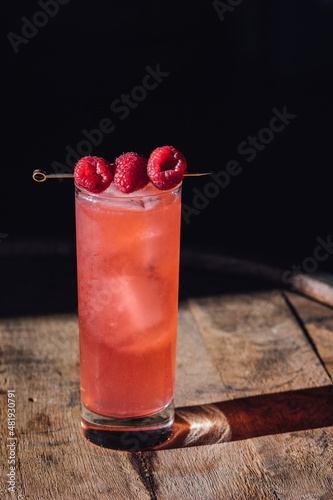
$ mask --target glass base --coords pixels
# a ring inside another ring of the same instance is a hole
[[[121,419],[102,416],[91,412],[82,405],[82,414],[81,425],[84,437],[91,442],[101,447],[134,452],[142,450],[156,446],[170,439],[173,432],[174,414],[174,404],[173,401],[158,413],[144,417],[128,418]]]

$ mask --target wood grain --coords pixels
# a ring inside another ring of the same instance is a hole
[[[1,342],[3,353],[1,388],[6,393],[1,396],[1,415],[5,414],[7,401],[6,392],[8,388],[16,390],[17,407],[16,418],[16,433],[18,440],[17,497],[34,499],[109,498],[113,495],[122,498],[149,498],[142,482],[137,480],[137,474],[130,480],[131,467],[125,454],[109,453],[103,449],[92,446],[82,438],[80,426],[78,327],[76,315],[60,315],[35,318],[23,318],[1,322]],[[7,433],[2,420],[2,456],[7,457],[6,443]],[[6,496],[6,484],[1,482],[0,494]],[[1,477],[5,478],[6,464],[3,464]]]
[[[155,483],[157,498],[174,500],[183,499],[224,499],[228,500],[241,499],[295,500],[332,498],[333,486],[331,470],[332,454],[330,447],[332,435],[328,429],[320,429],[311,431],[258,438],[251,440],[214,445],[157,452],[154,459]]]
[[[178,327],[177,356],[175,400],[176,407],[189,406],[218,401],[227,399],[226,390],[222,382],[220,372],[212,362],[211,355],[205,344],[205,342],[189,308],[186,302],[179,306]]]
[[[255,292],[251,294],[241,294],[219,297],[211,297],[189,300],[190,308],[196,323],[199,327],[214,364],[218,370],[229,398],[293,390],[330,384],[330,379],[324,371],[318,359],[281,294],[266,292]]]
[[[329,378],[298,322],[282,296],[273,296],[270,291],[192,299],[180,306],[176,401],[180,416],[189,415],[191,408],[203,405],[207,423],[213,419],[209,409],[214,402],[227,418],[227,423],[236,421],[240,440],[192,447],[129,453],[101,449],[83,440],[80,428],[78,330],[77,318],[74,314],[6,319],[0,321],[0,344],[2,349],[0,373],[1,429],[1,449],[2,453],[0,493],[4,498],[55,499],[207,499],[274,499],[329,498],[333,490],[331,441],[332,429],[328,427],[313,429],[288,431],[288,427],[280,427],[286,420],[280,413],[278,420],[271,417],[264,400],[259,399],[252,409],[254,416],[261,403],[263,425],[252,416],[252,426],[242,424],[242,419],[251,407],[247,398],[276,394],[286,398],[286,392],[311,388],[321,390],[330,385]],[[6,445],[7,431],[5,419],[7,406],[7,389],[17,390],[17,494],[8,495],[5,476],[8,470]],[[269,435],[258,437],[250,431],[264,426],[266,417]],[[238,437],[231,425],[228,438]],[[200,422],[196,431],[199,438],[203,427]]]

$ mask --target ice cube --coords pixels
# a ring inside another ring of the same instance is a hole
[[[136,276],[128,277],[122,281],[117,280],[117,288],[118,292],[121,296],[120,300],[122,312],[126,315],[126,323],[135,331],[139,330],[142,332],[152,327],[161,320],[161,302],[159,298],[158,281],[150,276],[140,275]]]

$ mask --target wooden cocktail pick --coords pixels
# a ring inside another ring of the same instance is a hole
[[[33,179],[37,182],[44,182],[46,179],[51,178],[72,178],[75,176],[72,174],[64,174],[66,173],[60,174],[46,174],[46,172],[40,169],[35,169],[32,175]]]
[[[71,178],[75,177],[74,176],[73,174],[67,174],[63,173],[55,174],[57,173],[51,174],[46,174],[46,172],[40,169],[35,169],[32,175],[33,179],[37,182],[43,182],[47,179]],[[203,173],[185,173],[184,176],[191,177],[203,176],[212,174],[210,173],[212,172],[207,172]]]

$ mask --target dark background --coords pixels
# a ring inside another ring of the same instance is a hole
[[[52,269],[66,269],[69,289],[75,281],[75,234],[73,182],[52,180],[39,185],[32,180],[32,171],[38,167],[52,174],[54,161],[66,165],[67,145],[75,150],[84,137],[82,130],[95,129],[103,118],[110,118],[116,127],[90,153],[112,161],[123,152],[134,150],[147,156],[157,147],[170,143],[187,157],[189,172],[222,171],[229,160],[236,159],[243,169],[200,213],[191,215],[188,225],[183,218],[182,245],[186,248],[208,249],[217,253],[250,258],[287,269],[313,254],[318,235],[325,240],[332,231],[331,161],[332,147],[332,96],[333,0],[250,0],[223,2],[230,8],[223,13],[222,1],[172,2],[168,1],[120,2],[70,0],[24,43],[19,43],[15,52],[7,36],[10,32],[21,36],[26,17],[31,22],[42,8],[37,2],[3,1],[3,79],[5,86],[2,97],[2,176],[0,234],[5,304],[9,313],[14,311],[8,285],[18,294],[14,300],[24,310],[25,295],[34,293],[33,289],[18,291],[23,274],[30,282],[38,279],[27,273],[26,258],[31,259],[29,269],[46,269],[40,288],[47,296],[46,286],[52,287],[54,298],[62,287],[61,279],[49,282],[46,273]],[[296,118],[249,162],[238,151],[239,144],[268,125],[276,107],[280,112],[285,106]],[[110,107],[114,101],[141,84],[149,66],[154,68],[170,74],[122,120]],[[185,179],[182,202],[189,207],[193,206],[194,189],[204,190],[208,177]],[[332,267],[329,259],[319,265],[321,270]],[[74,299],[69,295],[70,308]]]

